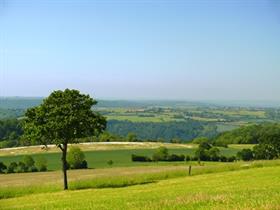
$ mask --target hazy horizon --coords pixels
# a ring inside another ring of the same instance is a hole
[[[139,103],[143,102],[143,103],[147,102],[156,104],[162,102],[171,102],[177,103],[175,102],[185,103],[207,105],[219,106],[238,107],[248,107],[263,108],[267,108],[272,107],[270,108],[280,107],[280,101],[274,100],[275,101],[265,100],[199,100],[177,99],[152,99],[154,98],[147,99],[127,98],[128,99],[116,98],[97,98],[92,95],[91,96],[95,99],[100,102],[100,101],[115,102],[113,101],[120,102],[132,102]],[[47,96],[0,96],[0,104],[2,99],[43,99]]]
[[[82,1],[74,0],[68,1],[24,0],[0,1],[0,96],[20,96],[45,97],[54,90],[67,88],[76,89],[100,99],[143,100],[225,101],[280,101],[280,61],[280,2],[270,0],[250,1],[163,1]]]

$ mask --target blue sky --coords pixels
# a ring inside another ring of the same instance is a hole
[[[173,99],[196,100],[280,100],[280,1],[274,0],[230,1],[142,0],[121,1],[51,0],[0,0],[0,96],[47,96],[52,90],[68,88],[74,88],[98,98],[109,99]]]

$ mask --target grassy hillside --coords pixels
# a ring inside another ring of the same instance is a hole
[[[77,190],[73,190],[66,192],[54,192],[35,194],[0,200],[0,208],[3,209],[63,209],[187,209],[280,209],[279,201],[280,197],[280,166],[275,167],[259,168],[245,170],[199,175],[200,176],[184,177],[159,181],[155,183],[119,188]]]

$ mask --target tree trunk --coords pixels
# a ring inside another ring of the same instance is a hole
[[[62,151],[62,167],[64,182],[64,190],[67,190],[68,189],[67,174],[67,162],[66,158],[67,152],[67,144],[63,144]]]

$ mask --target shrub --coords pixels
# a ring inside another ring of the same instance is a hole
[[[253,153],[251,149],[244,149],[242,150],[237,153],[237,157],[242,160],[245,161],[249,161],[253,159]]]
[[[108,160],[110,161],[107,161],[107,163],[109,166],[113,165],[113,161],[112,160]]]
[[[87,168],[87,163],[85,159],[85,155],[84,154],[79,147],[71,147],[68,154],[67,158],[67,162],[69,166],[69,168],[74,169],[78,169]]]
[[[40,157],[42,158],[37,159],[36,164],[36,166],[38,170],[39,171],[44,172],[42,171],[47,171],[47,161],[44,157]]]
[[[29,155],[25,155],[23,158],[23,162],[26,166],[28,169],[29,170],[31,171],[31,168],[34,166],[35,162],[33,158]]]
[[[185,161],[190,161],[191,159],[192,158],[188,155],[185,156]]]
[[[83,160],[80,166],[80,169],[84,169],[88,168],[88,164],[86,160]]]
[[[212,149],[209,149],[208,154],[211,161],[219,161],[220,157],[220,150],[218,148],[214,147],[210,148]]]
[[[198,157],[197,156],[193,156],[192,158],[191,156],[191,161],[198,161]]]
[[[220,161],[223,162],[227,162],[228,161],[227,157],[222,155],[221,157],[220,155]]]
[[[7,168],[7,173],[15,173],[16,170],[18,165],[16,162],[11,162],[9,166]]]
[[[227,162],[233,162],[237,159],[236,158],[235,156],[232,156],[227,158]]]
[[[199,144],[199,148],[207,150],[211,149],[212,146],[211,145],[209,142],[202,142]]]
[[[18,164],[18,168],[17,172],[21,173],[22,172],[27,172],[28,170],[28,168],[24,162],[19,162]]]
[[[133,160],[131,161],[138,162],[151,162],[152,161],[151,158],[147,157],[148,156],[143,156],[132,154],[131,159]]]
[[[275,149],[269,145],[265,144],[260,144],[255,146],[254,145],[253,150],[254,158],[258,160],[264,159],[265,160],[269,160],[273,159],[277,157],[277,151],[273,150]]]
[[[38,169],[34,166],[33,165],[30,169],[31,172],[38,172]]]
[[[163,161],[167,160],[168,156],[168,149],[165,147],[162,146],[158,148],[153,155],[153,160],[156,161]]]
[[[184,155],[180,155],[172,154],[167,157],[167,161],[184,161],[185,160],[185,156]]]
[[[7,168],[7,166],[2,162],[0,162],[0,173],[4,173],[4,172]]]
[[[208,150],[199,147],[195,152],[195,157],[196,157],[198,161],[209,161],[210,159],[210,158]]]
[[[196,144],[200,144],[204,142],[210,142],[210,140],[206,137],[198,137],[194,139],[193,138],[192,143]]]

